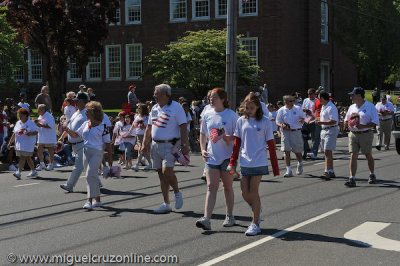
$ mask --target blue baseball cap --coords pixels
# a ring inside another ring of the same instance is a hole
[[[357,94],[362,96],[363,98],[365,94],[365,93],[364,89],[360,87],[354,87],[353,91],[347,94],[350,95],[355,95]]]

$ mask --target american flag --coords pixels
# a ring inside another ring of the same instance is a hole
[[[223,127],[219,127],[221,128],[213,128],[211,131],[210,138],[214,145],[216,143],[223,138],[223,135],[225,132]]]

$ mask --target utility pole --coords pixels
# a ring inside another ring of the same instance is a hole
[[[237,37],[237,25],[238,5],[238,1],[242,0],[227,0],[227,32],[226,55],[226,68],[225,89],[228,94],[228,99],[231,104],[231,107],[234,111],[236,108],[236,98],[237,76],[237,43],[236,45]]]

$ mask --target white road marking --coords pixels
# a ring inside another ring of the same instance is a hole
[[[213,265],[217,263],[227,259],[243,252],[250,249],[255,247],[286,234],[299,228],[307,225],[314,222],[336,213],[342,210],[343,209],[335,209],[315,217],[283,230],[276,233],[270,236],[268,236],[254,242],[237,249],[225,254],[221,256],[206,262],[200,265],[201,266],[206,266]]]
[[[318,165],[325,164],[325,162],[322,162],[318,163],[314,164],[314,165]]]
[[[26,184],[14,186],[15,188],[20,187],[30,186],[35,185],[40,183],[29,183],[27,184]]]
[[[377,233],[392,224],[391,223],[371,222],[366,222],[351,230],[344,234],[344,237],[354,242],[365,246],[384,250],[400,252],[400,241],[398,241],[379,236]]]

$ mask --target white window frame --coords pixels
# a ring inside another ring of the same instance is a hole
[[[321,3],[321,43],[323,43],[327,44],[329,41],[329,6],[326,0],[322,0]],[[324,24],[323,18],[325,15],[325,22]],[[325,8],[325,13],[323,13],[323,8]],[[323,37],[323,33],[324,31],[324,35]]]
[[[88,63],[86,67],[86,80],[89,81],[101,81],[102,79],[101,62],[101,55],[97,56],[99,57],[93,56],[95,57],[90,57],[92,58],[99,58],[99,62],[91,62],[89,61]],[[90,65],[92,65],[93,64],[99,64],[100,66],[100,77],[96,78],[92,78],[90,75]],[[89,57],[89,60],[91,59]]]
[[[14,80],[17,82],[24,82],[25,78],[25,69],[23,65],[17,65],[16,67],[19,69],[16,71],[14,73]],[[15,75],[15,73],[19,70],[22,70],[22,78],[17,78]]]
[[[128,9],[129,5],[128,4],[129,0],[125,0],[125,23],[128,24],[141,24],[142,14],[142,1],[140,0],[136,0],[139,1],[140,5],[140,20],[136,21],[129,21],[129,13]]]
[[[192,20],[195,21],[199,21],[210,20],[210,0],[192,0]],[[204,16],[198,17],[196,15],[196,2],[198,1],[207,1],[208,3],[208,16]]]
[[[121,45],[106,45],[106,79],[109,80],[121,80],[122,73],[121,56]],[[109,58],[109,48],[114,48],[117,47],[119,48],[119,57],[120,73],[119,77],[110,77],[110,73],[109,64],[110,63]]]
[[[326,92],[330,92],[331,88],[330,87],[331,78],[330,71],[330,62],[328,61],[324,61],[323,59],[320,64],[320,86],[324,87],[324,89]],[[323,76],[325,72],[324,71],[324,67],[327,67],[327,77],[324,77],[328,79],[327,80],[326,84],[328,84],[328,86],[325,86],[325,79],[323,83]]]
[[[254,58],[256,59],[254,64],[258,66],[259,60],[258,58],[259,52],[258,37],[247,37],[245,38],[240,38],[239,41],[240,45],[243,45],[243,41],[256,41],[256,55],[255,57],[251,56],[249,57]],[[240,49],[243,50],[248,51],[245,49]]]
[[[115,23],[109,23],[110,26],[121,25],[121,10],[122,9],[118,8],[116,10],[116,16],[114,16],[118,18],[118,21]],[[118,13],[118,17],[117,15]]]
[[[43,78],[43,60],[42,55],[40,59],[41,63],[40,62],[41,70],[41,78],[39,79],[33,79],[32,76],[32,62],[31,58],[32,54],[32,50],[30,49],[28,49],[28,78],[29,82],[33,83],[38,82],[42,82]],[[35,66],[38,66],[40,64],[35,64]]]
[[[126,47],[126,55],[125,53],[126,59],[126,79],[129,80],[139,80],[140,78],[140,76],[130,76],[130,62],[140,62],[141,66],[141,74],[143,70],[143,66],[142,59],[143,61],[142,50],[142,44],[127,44]],[[129,47],[140,47],[140,61],[129,61]]]
[[[217,18],[224,19],[228,16],[226,15],[221,15],[217,14],[219,13],[219,2],[222,0],[215,0],[215,17]],[[228,1],[230,0],[226,0],[226,1],[228,5]],[[228,6],[227,8],[227,13],[228,11]],[[238,0],[240,1],[242,0]]]
[[[242,17],[254,16],[258,16],[258,2],[260,1],[256,0],[255,0],[256,2],[256,12],[250,13],[243,13],[243,11],[242,0],[237,1],[239,2],[239,16]],[[248,0],[250,1],[252,0]]]
[[[71,78],[71,68],[73,68],[76,63],[74,60],[68,59],[68,64],[69,68],[68,68],[69,70],[67,72],[67,81],[71,82],[78,81],[82,81],[82,76],[78,78]]]
[[[183,0],[182,2],[186,3],[185,4],[185,10],[186,8],[185,17],[183,18],[173,18],[173,2],[174,4],[178,1],[180,1],[181,0],[170,0],[169,7],[170,5],[170,22],[185,22],[187,21],[188,7],[187,0]]]

